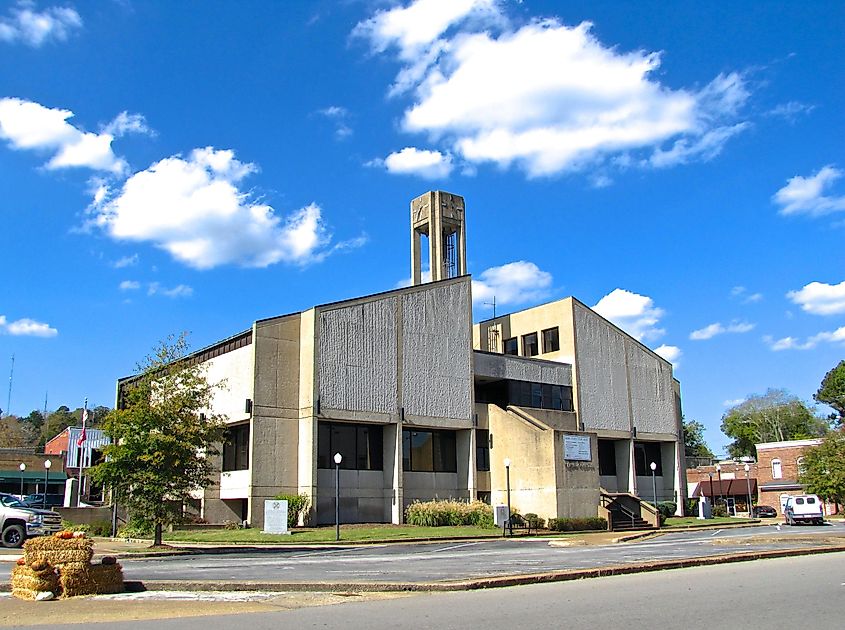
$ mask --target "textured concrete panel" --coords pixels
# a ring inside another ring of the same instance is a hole
[[[630,339],[627,344],[627,358],[634,426],[641,432],[664,433],[677,434],[677,427],[675,417],[675,398],[671,366],[645,350]]]
[[[397,363],[396,296],[319,312],[319,392],[321,408],[355,411],[395,412],[398,408],[396,367]]]
[[[402,294],[402,377],[403,405],[407,414],[432,417],[472,419],[471,329],[470,322],[470,283],[467,281],[431,286],[423,290]]]
[[[628,387],[625,363],[626,357],[626,336],[586,307],[576,304],[574,309],[576,337],[577,373],[581,419],[587,429],[598,429],[630,431],[631,425],[628,404]]]
[[[571,386],[572,382],[572,372],[571,365],[566,364],[541,361],[534,359],[528,359],[510,355],[490,354],[474,351],[475,374],[479,376]]]

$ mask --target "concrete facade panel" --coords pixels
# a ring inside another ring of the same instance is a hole
[[[581,421],[587,429],[600,429],[626,431],[631,431],[631,420],[629,412],[628,387],[626,368],[625,336],[600,317],[588,309],[576,303],[574,309],[578,390]]]
[[[675,396],[671,366],[647,351],[633,341],[627,340],[626,347],[633,423],[639,432],[678,434],[675,410]]]
[[[476,376],[564,385],[572,386],[572,369],[570,364],[547,362],[507,355],[497,354],[489,354],[482,352],[474,352],[473,355],[475,372]]]

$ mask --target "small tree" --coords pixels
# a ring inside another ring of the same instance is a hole
[[[808,449],[804,454],[799,476],[799,481],[807,486],[808,491],[819,496],[828,501],[840,504],[845,500],[845,433],[840,431],[830,432],[819,446]]]
[[[821,383],[819,389],[814,395],[814,400],[828,405],[834,409],[838,415],[836,419],[838,425],[842,426],[845,418],[845,359],[826,374]]]
[[[190,498],[192,491],[211,484],[212,465],[207,456],[220,453],[215,445],[223,440],[225,417],[208,412],[214,391],[223,384],[210,384],[206,378],[204,366],[187,358],[188,345],[184,333],[176,338],[170,337],[161,343],[137,368],[137,375],[121,386],[121,404],[104,419],[103,428],[113,443],[104,449],[105,461],[90,470],[95,481],[111,489],[115,500],[129,509],[133,519],[154,529],[154,546],[161,546],[163,525],[170,524],[181,518],[181,504]]]
[[[705,428],[703,424],[694,420],[683,422],[683,428],[685,451],[686,457],[708,458],[712,459],[715,457],[704,439],[704,430]]]

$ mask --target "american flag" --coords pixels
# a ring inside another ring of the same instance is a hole
[[[86,406],[83,410],[82,417],[82,430],[80,435],[77,441],[77,445],[81,447],[86,440],[86,422],[88,417],[87,402],[86,398]]]

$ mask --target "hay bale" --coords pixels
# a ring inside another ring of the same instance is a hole
[[[38,560],[43,560],[54,566],[70,563],[89,562],[93,556],[93,540],[87,537],[69,538],[65,539],[54,536],[42,536],[27,540],[24,544],[24,556],[28,565]]]
[[[124,590],[124,584],[121,564],[116,563],[105,563],[98,565],[91,566],[90,576],[96,586],[97,594],[103,594],[122,593]]]
[[[20,599],[34,601],[42,593],[50,593],[57,594],[60,588],[59,577],[53,567],[42,568],[35,570],[29,565],[17,565],[13,570],[11,578],[12,595]]]

